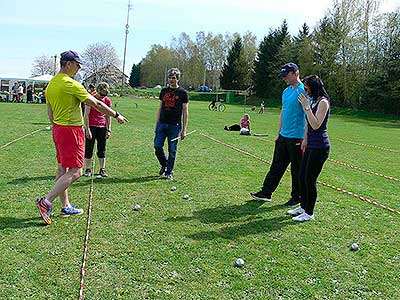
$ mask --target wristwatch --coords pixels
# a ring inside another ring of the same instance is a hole
[[[118,118],[119,114],[120,115],[118,111],[116,111],[114,117],[114,118]]]

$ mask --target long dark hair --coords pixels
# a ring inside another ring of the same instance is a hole
[[[329,100],[330,102],[330,98],[327,92],[321,79],[316,75],[309,75],[311,76],[307,76],[301,81],[310,88],[311,96],[314,100],[314,102],[318,101],[319,98],[323,97]]]

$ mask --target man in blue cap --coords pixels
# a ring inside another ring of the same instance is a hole
[[[106,104],[89,94],[81,84],[73,79],[81,67],[82,62],[78,54],[74,51],[69,50],[61,54],[60,63],[60,71],[49,83],[46,90],[46,96],[48,116],[52,126],[52,135],[56,150],[56,154],[58,165],[55,187],[44,197],[36,199],[36,203],[40,214],[46,224],[51,224],[51,217],[52,203],[58,195],[62,203],[60,217],[67,217],[82,214],[83,210],[70,203],[68,195],[68,187],[75,181],[80,178],[84,161],[84,153],[85,147],[83,126],[84,122],[80,105],[83,102],[104,114],[115,118],[120,123],[128,122],[126,118],[106,105]]]
[[[273,159],[270,169],[266,176],[260,191],[255,193],[249,193],[255,199],[265,201],[271,201],[273,192],[275,191],[290,162],[291,168],[292,185],[291,198],[284,204],[287,206],[292,206],[300,203],[299,171],[302,158],[302,154],[301,145],[304,139],[305,123],[305,114],[298,100],[298,95],[304,92],[304,86],[299,77],[299,67],[294,63],[287,63],[282,68],[279,75],[288,85],[282,94],[282,109],[280,115],[278,134],[276,138]]]

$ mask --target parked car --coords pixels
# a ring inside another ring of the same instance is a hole
[[[212,88],[211,90],[208,86],[199,86],[197,90],[197,91],[202,92],[212,92]]]

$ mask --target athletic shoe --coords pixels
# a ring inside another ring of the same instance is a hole
[[[304,213],[306,211],[301,207],[300,206],[294,209],[288,210],[288,212],[287,213],[293,216],[296,216]]]
[[[257,200],[266,201],[271,201],[272,199],[272,195],[270,194],[265,194],[261,191],[254,193],[250,193],[251,197],[252,197]]]
[[[50,225],[52,222],[50,216],[51,216],[51,212],[52,204],[49,204],[45,202],[46,198],[37,198],[36,200],[36,204],[39,210],[39,212],[42,218],[47,225]]]
[[[91,177],[92,173],[91,174],[91,169],[86,169],[84,175],[86,177]]]
[[[285,206],[291,207],[292,206],[299,204],[301,202],[300,198],[293,198],[293,197],[289,199],[285,204]]]
[[[106,172],[105,168],[100,168],[99,174],[95,177],[98,179],[104,178],[108,177],[108,174]]]
[[[71,207],[66,207],[62,208],[60,215],[60,217],[67,217],[75,215],[79,215],[83,213],[83,209],[76,208],[78,207],[74,205],[69,206]]]
[[[165,174],[166,170],[166,167],[161,167],[160,171],[159,172],[160,177],[161,176]]]
[[[307,213],[303,212],[303,213],[297,216],[292,218],[293,221],[302,222],[313,220],[314,220],[314,215],[308,215]]]
[[[167,180],[172,181],[173,179],[173,175],[171,174],[166,174],[165,177]]]

